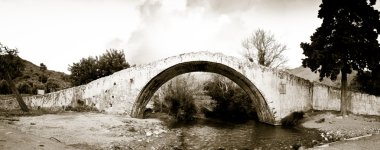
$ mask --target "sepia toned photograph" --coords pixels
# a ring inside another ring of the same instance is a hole
[[[0,0],[0,150],[306,150],[380,150],[380,1],[374,0]]]

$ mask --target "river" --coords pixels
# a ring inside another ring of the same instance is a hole
[[[236,124],[223,122],[209,121],[202,120],[190,125],[177,125],[175,129],[179,132],[178,139],[180,143],[181,143],[179,149],[292,149],[301,145],[308,147],[316,144],[322,140],[318,131],[299,127],[291,128],[287,128],[279,126],[274,126],[254,121],[249,121],[245,123]]]

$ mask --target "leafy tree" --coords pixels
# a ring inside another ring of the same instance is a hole
[[[6,80],[16,99],[21,109],[26,112],[30,110],[28,108],[27,106],[23,100],[16,87],[14,82],[12,81],[17,77],[22,76],[22,71],[23,71],[25,67],[23,62],[21,58],[18,57],[18,50],[16,49],[11,49],[5,46],[3,46],[0,42],[0,79],[4,79]]]
[[[338,74],[341,73],[341,111],[342,115],[346,115],[348,106],[346,90],[347,92],[347,74],[350,74],[354,69],[360,73],[366,70],[373,70],[376,66],[380,64],[380,55],[379,44],[377,40],[380,29],[379,12],[373,8],[377,0],[339,0],[323,0],[317,17],[323,19],[321,27],[317,28],[315,33],[311,37],[311,43],[301,43],[301,47],[306,57],[302,63],[304,67],[308,67],[315,72],[319,72],[321,81],[325,77],[329,77],[333,80],[336,80]]]
[[[102,77],[110,75],[116,72],[130,67],[128,63],[126,61],[124,52],[121,50],[109,49],[111,50],[107,50],[106,53],[105,53],[99,57],[98,66],[99,64],[99,76]]]
[[[47,70],[47,66],[43,63],[42,64],[41,62],[39,67],[42,72],[45,72]]]
[[[72,84],[76,86],[88,83],[99,78],[98,73],[98,69],[97,65],[98,59],[97,57],[89,57],[87,58],[82,58],[79,63],[73,63],[73,65],[68,67],[71,74],[70,76],[72,80]]]
[[[72,63],[74,64],[69,66],[69,70],[71,73],[70,77],[72,80],[73,85],[76,85],[74,86],[85,84],[102,77],[110,75],[116,72],[130,67],[128,63],[127,63],[125,59],[125,55],[122,50],[118,50],[110,49],[112,50],[107,50],[106,53],[98,57],[94,57],[82,58],[79,63]]]
[[[284,67],[284,66],[287,61],[287,60],[283,54],[286,49],[286,45],[284,45],[280,43],[275,39],[274,35],[267,31],[260,29],[258,29],[250,36],[243,40],[242,45],[246,51],[245,52],[245,57],[249,59],[252,63],[253,62],[255,57],[257,57],[257,62],[261,65],[273,68],[280,68]]]
[[[380,65],[378,65],[374,70],[370,71],[366,71],[358,74],[356,78],[356,81],[359,85],[358,89],[367,93],[375,95],[380,96]]]

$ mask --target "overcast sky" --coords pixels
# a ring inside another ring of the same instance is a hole
[[[290,68],[300,66],[303,57],[302,50],[299,46],[301,42],[309,42],[309,38],[322,21],[316,17],[322,0],[207,0],[77,0],[0,0],[0,42],[10,47],[18,47],[21,57],[36,64],[43,63],[47,65],[48,69],[69,73],[67,69],[68,65],[78,61],[84,57],[100,55],[110,48],[123,49],[130,64],[138,64],[145,63],[175,55],[188,52],[202,51],[221,52],[227,55],[241,57],[243,50],[240,42],[258,28],[271,31],[280,42],[287,45],[286,55],[289,60],[288,64]]]

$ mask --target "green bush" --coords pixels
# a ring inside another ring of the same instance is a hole
[[[167,105],[165,105],[163,101],[161,101],[159,96],[158,95],[154,95],[152,98],[153,104],[153,111],[156,112],[168,112],[169,108],[168,110]]]
[[[17,88],[19,92],[19,93],[26,94],[32,94],[33,90],[32,86],[27,82],[23,81],[21,83],[20,81],[17,85]]]
[[[57,91],[61,89],[60,83],[59,80],[58,80],[54,78],[48,78],[47,82],[46,83],[46,92],[48,93]]]
[[[23,75],[22,78],[27,80],[28,79],[32,78],[28,75]]]
[[[178,77],[173,79],[163,86],[162,87],[161,86],[164,99],[164,101],[160,102],[157,97],[154,97],[154,108],[152,108],[156,111],[165,112],[169,114],[170,115],[175,117],[177,121],[189,121],[194,120],[194,117],[197,112],[196,106],[195,105],[193,96],[195,92],[195,89],[192,89],[190,84],[187,79],[180,76]]]
[[[216,101],[216,105],[214,109],[210,111],[206,109],[202,109],[202,110],[206,117],[214,118],[224,120],[235,121],[239,122],[257,118],[256,113],[254,109],[253,103],[246,92],[233,82],[225,77],[218,75],[214,75],[211,80],[205,83],[204,89],[207,95],[209,95],[212,99]]]
[[[285,126],[295,126],[299,124],[304,117],[304,114],[306,113],[302,112],[294,112],[284,118],[282,119],[281,120],[282,125]]]
[[[48,79],[48,77],[46,75],[42,74],[38,76],[40,77],[39,78],[38,81],[44,83],[46,83]]]
[[[37,90],[46,90],[46,88],[45,84],[44,84],[40,82],[34,82],[33,85],[33,94],[37,94]]]

